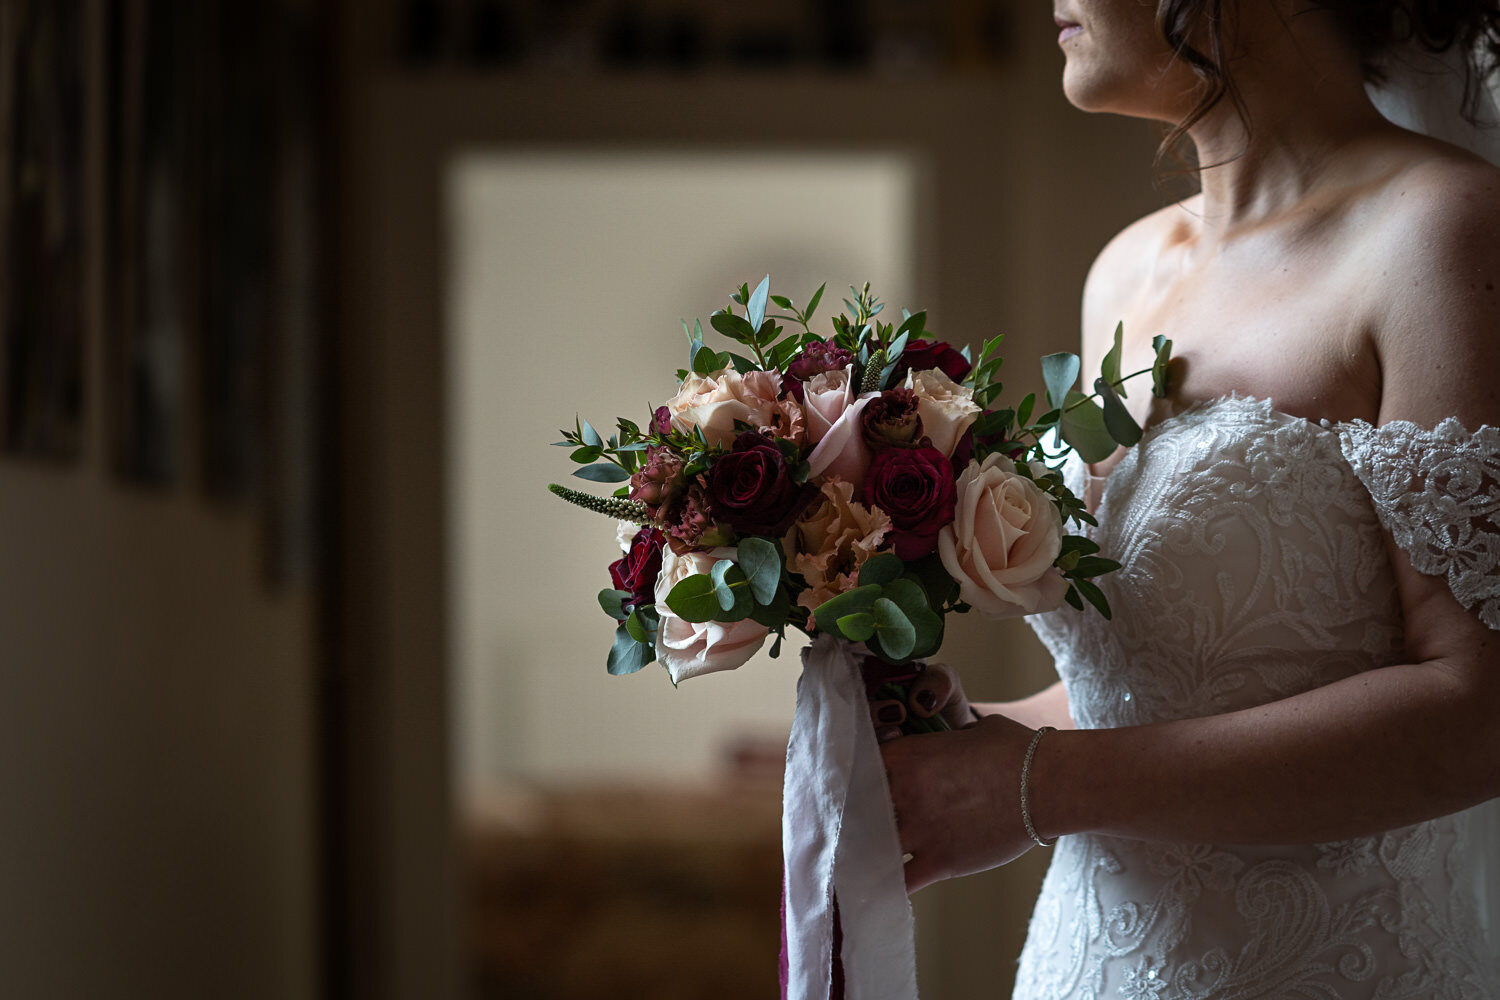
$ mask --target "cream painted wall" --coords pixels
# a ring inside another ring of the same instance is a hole
[[[627,778],[639,782],[705,778],[721,763],[725,741],[743,735],[784,741],[794,705],[799,643],[773,661],[763,652],[740,670],[672,686],[659,664],[631,677],[611,678],[603,667],[614,629],[593,600],[617,554],[614,522],[562,504],[542,488],[555,480],[605,495],[611,489],[573,479],[566,451],[547,446],[578,412],[607,435],[616,414],[643,422],[675,389],[675,370],[687,362],[679,318],[702,318],[711,345],[720,339],[706,321],[735,285],[772,273],[774,289],[803,303],[823,279],[831,283],[819,313],[826,321],[849,285],[869,280],[893,309],[911,302],[918,168],[911,158],[888,154],[472,153],[458,157],[449,175],[449,549],[454,748],[460,787],[472,792],[512,780]]]
[[[300,591],[269,597],[262,585],[258,534],[250,517],[213,511],[189,495],[159,495],[122,489],[90,466],[66,472],[7,461],[0,471],[0,764],[0,965],[4,995],[42,1000],[104,997],[148,1000],[315,997],[319,969],[310,600]]]

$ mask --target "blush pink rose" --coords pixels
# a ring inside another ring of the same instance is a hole
[[[1063,523],[1055,504],[1030,479],[1014,471],[1014,461],[996,452],[980,463],[971,463],[960,475],[956,483],[955,517],[938,535],[938,551],[944,567],[959,585],[961,599],[990,617],[1005,618],[1054,610],[1061,604],[1069,584],[1053,564],[1061,550]]]
[[[913,392],[917,399],[917,409],[925,435],[930,439],[932,446],[951,459],[960,440],[977,419],[981,409],[973,400],[973,390],[954,381],[940,370],[908,371],[904,388]]]
[[[842,370],[816,375],[805,384],[803,407],[808,428],[808,439],[816,444],[807,458],[812,479],[836,477],[852,484],[857,488],[862,484],[873,454],[864,439],[861,417],[866,406],[878,393],[856,398],[852,382],[853,368],[851,364]]]
[[[856,393],[852,381],[853,366],[849,365],[841,369],[820,373],[807,380],[803,387],[803,406],[808,438],[814,444],[820,442],[854,402]]]
[[[660,620],[656,638],[656,657],[668,670],[674,684],[696,675],[739,668],[762,647],[769,633],[768,628],[749,619],[729,624],[713,622],[690,623],[674,615],[665,602],[672,588],[682,580],[697,574],[709,574],[719,558],[732,558],[735,550],[726,548],[708,552],[690,552],[679,556],[669,548],[665,550],[655,590],[656,607]]]
[[[812,503],[788,533],[785,544],[788,554],[788,568],[804,577],[810,588],[799,595],[799,604],[811,611],[823,603],[854,586],[859,569],[881,546],[891,528],[891,519],[883,510],[866,506],[853,499],[855,487],[848,482],[836,479],[822,483],[821,497]]]
[[[689,432],[695,427],[701,428],[710,445],[729,445],[738,435],[736,420],[757,429],[774,426],[780,417],[778,403],[781,387],[780,374],[773,372],[756,371],[742,375],[730,368],[709,375],[689,374],[674,398],[667,403],[672,429]]]

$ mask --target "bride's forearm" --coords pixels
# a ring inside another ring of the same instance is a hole
[[[1440,662],[1381,668],[1264,706],[1216,716],[1127,728],[1056,733],[1040,743],[1033,765],[1030,790],[1034,822],[1043,836],[1090,831],[1151,840],[1232,843],[1312,843],[1372,834],[1453,812],[1500,793],[1500,741],[1493,721],[1500,710],[1500,674],[1454,669]]]
[[[981,715],[1002,714],[1032,729],[1048,726],[1058,730],[1074,728],[1068,697],[1060,680],[1042,691],[1023,699],[1007,702],[974,703],[973,708]]]

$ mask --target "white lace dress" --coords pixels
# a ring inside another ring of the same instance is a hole
[[[1380,526],[1388,528],[1419,570],[1447,578],[1455,594],[1493,628],[1500,627],[1500,432],[1487,427],[1472,435],[1452,419],[1431,431],[1407,423],[1319,425],[1243,397],[1225,397],[1190,409],[1149,430],[1106,481],[1093,536],[1124,568],[1102,580],[1115,621],[1066,610],[1031,620],[1055,658],[1080,728],[1117,727],[1222,713],[1282,698],[1403,659],[1401,613]],[[1256,846],[1151,843],[1090,834],[1060,838],[1039,898],[1020,963],[1015,1000],[1082,1000],[1086,998],[1257,1000],[1498,1000],[1500,973],[1478,909],[1477,888],[1490,844],[1474,836],[1469,812],[1378,835],[1316,845]],[[1069,468],[1075,491],[1082,491],[1083,468],[1074,461]]]

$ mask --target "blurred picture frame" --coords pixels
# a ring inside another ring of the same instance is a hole
[[[119,478],[138,485],[172,487],[184,476],[190,324],[196,305],[198,211],[192,153],[193,126],[190,6],[163,0],[106,0],[106,141],[105,176],[106,302],[104,331],[110,463]]]
[[[0,451],[53,460],[74,460],[81,453],[84,422],[86,191],[84,180],[88,83],[86,5],[84,0],[5,0],[0,3],[0,252],[4,261],[0,304]]]

